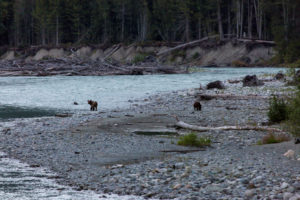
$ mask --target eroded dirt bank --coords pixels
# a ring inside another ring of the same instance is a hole
[[[179,44],[162,43],[134,44],[128,46],[119,44],[110,47],[104,46],[61,47],[31,47],[20,49],[17,48],[13,49],[0,49],[2,53],[0,56],[0,76],[31,76],[76,75],[129,75],[185,73],[187,73],[189,66],[234,66],[238,67],[257,66],[264,64],[275,55],[274,44],[251,41],[244,42],[232,40],[222,42],[215,39],[207,39],[207,40],[180,48],[177,48]]]

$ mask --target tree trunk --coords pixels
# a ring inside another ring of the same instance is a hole
[[[56,37],[55,42],[56,40],[56,46],[60,45],[59,44],[59,21],[58,14],[56,14]]]
[[[240,0],[237,0],[236,3],[236,8],[237,6],[236,11],[236,37],[239,38],[240,32],[239,33],[240,18]]]
[[[190,41],[189,34],[189,28],[190,30],[189,23],[189,17],[186,13],[185,20],[185,41],[188,42]]]
[[[201,17],[199,17],[198,22],[198,39],[201,39],[202,37],[202,22]]]
[[[253,16],[252,11],[253,13],[253,7],[251,1],[253,0],[248,0],[248,36],[251,40],[252,38],[252,20]]]
[[[256,23],[258,38],[261,39],[262,39],[262,19],[263,21],[262,14],[262,10],[260,0],[254,0],[254,5],[255,13]]]
[[[240,14],[241,12],[240,17],[240,38],[243,38],[244,34],[243,36],[243,28],[244,14],[244,5],[243,0],[240,5],[241,5],[241,9]]]
[[[228,28],[227,26],[228,31],[227,29],[228,39],[230,39],[231,33],[231,2],[229,2],[228,5],[227,15],[228,19],[227,17],[228,25],[227,23]]]
[[[218,6],[217,4],[218,8],[218,20],[219,28],[220,40],[224,40],[224,35],[222,22],[221,9],[221,4],[220,0],[218,0],[217,2]]]
[[[43,47],[45,44],[46,46],[46,31],[44,27],[45,26],[42,26],[41,31],[41,37]]]
[[[137,29],[141,30],[139,32],[139,39],[140,41],[144,41],[146,39],[147,31],[147,25],[148,27],[147,23],[148,17],[147,12],[147,8],[145,4],[144,7],[143,11],[140,16],[140,21],[139,28]]]
[[[284,29],[284,38],[287,42],[288,38],[288,24],[289,8],[288,4],[284,1],[286,0],[282,0],[283,15]]]
[[[105,17],[104,20],[104,24],[103,37],[102,35],[103,39],[102,38],[104,44],[105,43],[109,40],[108,39],[107,34],[108,36],[107,31],[107,17]]]
[[[125,4],[123,0],[122,5],[122,17],[121,32],[121,40],[123,43],[124,39],[125,27]]]

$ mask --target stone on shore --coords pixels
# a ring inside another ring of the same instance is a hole
[[[248,75],[245,77],[244,78],[242,82],[243,82],[243,87],[250,87],[261,86],[265,84],[260,80],[258,79],[256,75]]]
[[[277,80],[282,80],[286,77],[285,76],[282,72],[280,72],[276,74],[274,78]]]
[[[291,159],[295,158],[295,151],[292,150],[288,150],[284,155],[286,157]]]
[[[213,81],[215,82],[211,82],[207,84],[207,89],[225,89],[225,88],[224,84],[220,81]]]

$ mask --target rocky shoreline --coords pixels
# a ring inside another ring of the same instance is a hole
[[[226,90],[205,90],[193,89],[148,97],[146,101],[135,103],[128,109],[76,115],[66,118],[51,117],[24,120],[20,119],[13,122],[2,123],[0,127],[1,133],[0,150],[12,157],[28,163],[34,167],[44,166],[49,168],[58,174],[56,180],[60,183],[71,185],[80,190],[90,189],[103,193],[114,193],[122,195],[129,194],[158,199],[300,199],[300,163],[297,159],[300,153],[300,146],[293,143],[293,141],[269,145],[256,145],[258,141],[267,133],[259,131],[211,131],[196,133],[210,137],[213,142],[212,147],[202,149],[182,147],[177,145],[178,136],[166,133],[187,133],[192,131],[184,130],[178,130],[173,127],[175,123],[174,115],[178,116],[180,120],[193,124],[204,126],[244,125],[263,124],[267,122],[268,97],[272,94],[284,95],[288,91],[292,91],[292,87],[286,87],[284,82],[269,79],[262,87],[243,87],[241,82],[225,83]],[[232,95],[253,95],[262,96],[267,98],[231,99],[214,99],[207,101],[202,101],[202,112],[193,111],[192,106],[196,96],[200,94],[221,94]],[[296,153],[296,159],[287,158],[282,155],[289,149],[293,149]],[[182,154],[177,152],[183,150],[197,150],[192,153]],[[146,135],[138,135],[136,131],[144,131]],[[164,133],[164,135],[152,135],[148,133]]]

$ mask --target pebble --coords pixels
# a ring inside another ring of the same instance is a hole
[[[283,200],[289,200],[293,195],[293,194],[289,192],[285,192],[283,195]]]
[[[288,183],[284,182],[283,182],[280,187],[281,189],[285,189],[290,185]]]
[[[250,190],[246,190],[245,192],[245,196],[246,198],[250,198],[254,196],[256,193],[254,189]]]

